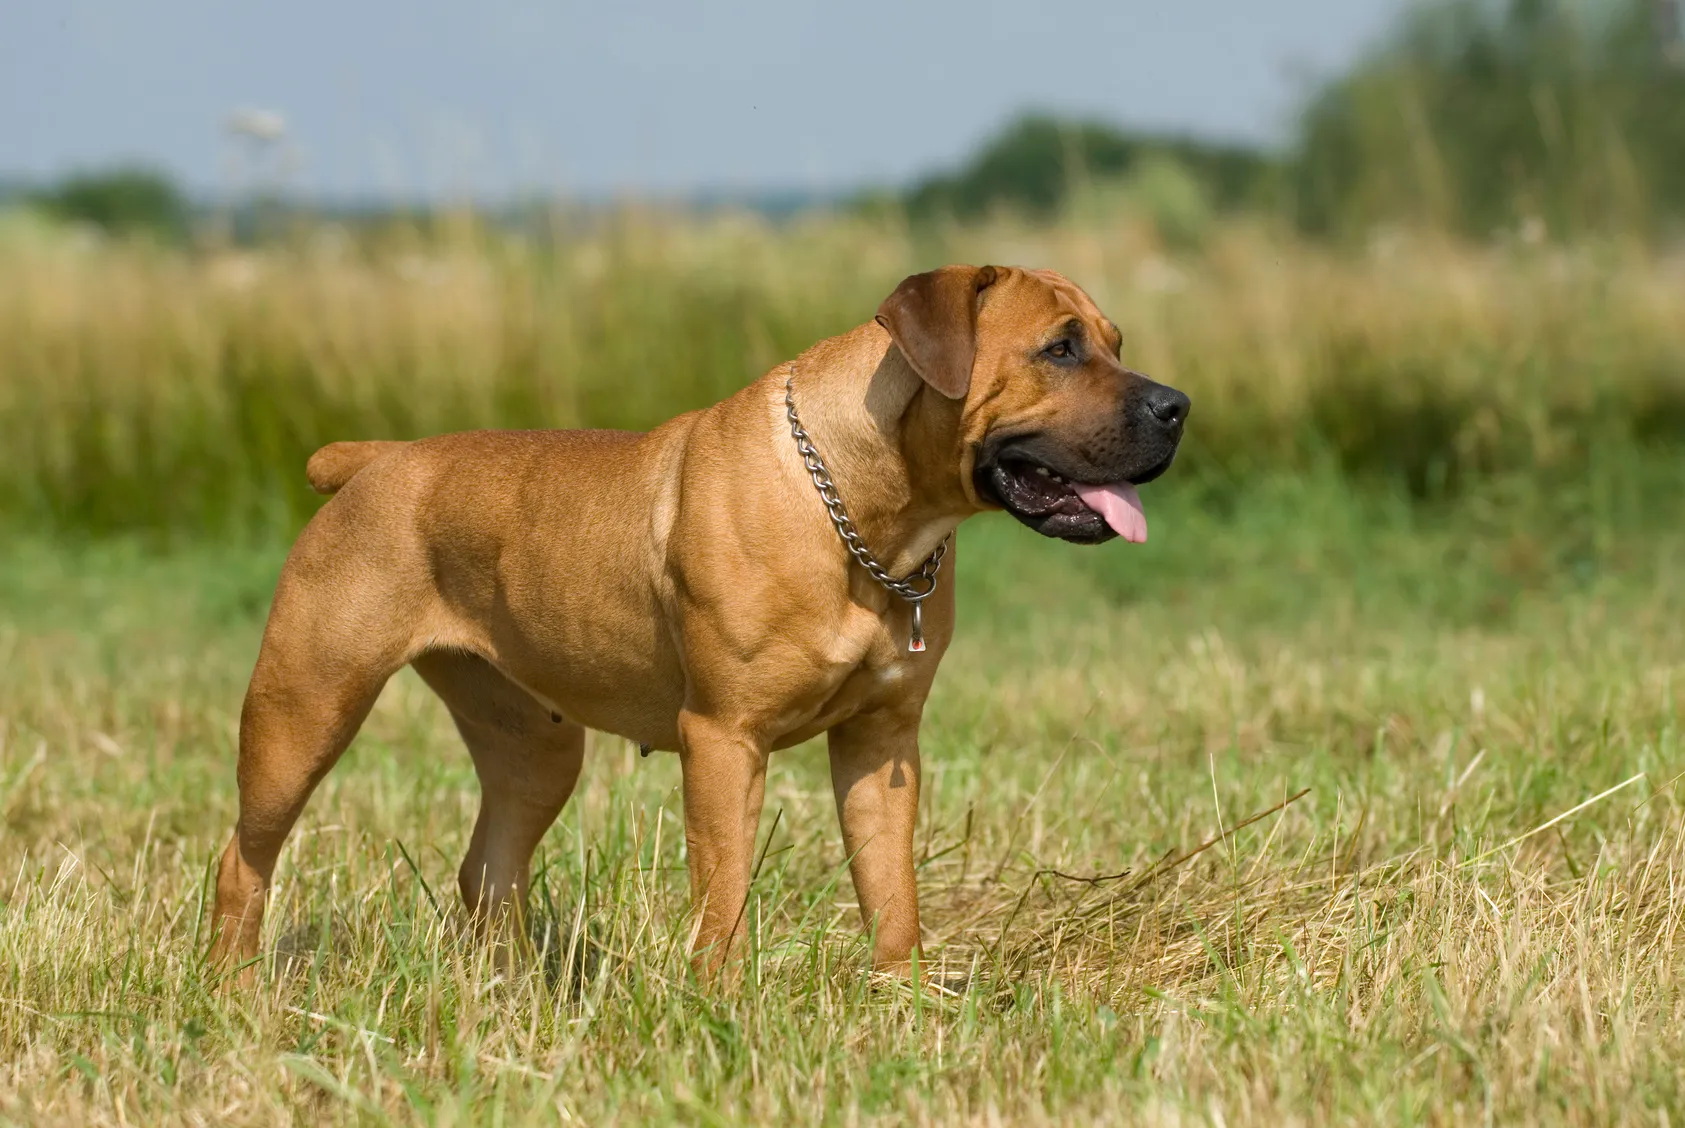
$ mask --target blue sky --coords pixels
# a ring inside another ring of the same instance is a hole
[[[273,173],[301,190],[331,196],[472,194],[488,198],[526,189],[575,193],[810,190],[899,182],[957,160],[1012,113],[1028,106],[1085,113],[1127,124],[1246,139],[1282,139],[1311,80],[1341,68],[1397,18],[1407,0],[1073,0],[1058,4],[862,0],[846,5],[804,5],[783,0],[699,3],[612,2],[290,0],[286,4],[212,0],[3,0],[0,4],[0,177],[43,177],[134,158],[161,166],[204,193],[257,174],[223,127],[231,110],[253,106],[284,114],[288,130]]]

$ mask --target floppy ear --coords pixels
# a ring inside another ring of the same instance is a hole
[[[944,396],[962,400],[968,392],[975,353],[975,332],[979,294],[997,279],[996,267],[948,266],[930,272],[908,276],[879,307],[876,317],[920,377]]]

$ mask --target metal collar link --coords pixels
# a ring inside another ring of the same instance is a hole
[[[922,602],[936,591],[938,573],[950,539],[946,536],[917,571],[904,579],[893,578],[871,552],[848,515],[832,478],[798,417],[793,390],[793,365],[786,386],[786,406],[792,434],[800,455],[839,535],[854,558],[882,586],[912,606],[912,626],[908,652],[923,652],[926,648],[922,630]]]

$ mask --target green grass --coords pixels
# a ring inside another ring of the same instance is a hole
[[[1046,542],[1000,519],[968,524],[957,549],[961,631],[927,715],[921,881],[930,958],[972,977],[955,998],[924,997],[867,975],[821,753],[804,747],[774,760],[751,916],[753,955],[740,990],[704,991],[688,977],[677,761],[594,736],[582,787],[543,846],[535,907],[548,953],[514,981],[498,981],[450,902],[475,803],[471,767],[442,710],[409,673],[393,681],[357,743],[314,799],[280,866],[267,943],[279,954],[253,994],[217,992],[199,964],[209,869],[233,822],[234,724],[282,545],[190,539],[165,552],[135,540],[18,536],[0,563],[0,1117],[42,1123],[692,1123],[785,1122],[1646,1123],[1682,1112],[1685,826],[1676,776],[1685,769],[1677,703],[1685,673],[1685,511],[1673,456],[1596,450],[1574,475],[1493,478],[1438,506],[1327,471],[1231,481],[1190,473],[1149,488],[1150,545],[1086,550]],[[1638,772],[1644,778],[1543,832],[1503,845]],[[1224,834],[1308,787],[1283,810]]]

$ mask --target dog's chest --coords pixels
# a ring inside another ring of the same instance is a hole
[[[879,708],[895,699],[907,677],[904,670],[891,666],[880,668],[860,668],[847,675],[822,702],[812,720],[801,728],[805,736],[826,730],[858,714]]]
[[[832,675],[823,690],[817,718],[822,727],[836,723],[864,709],[877,707],[896,696],[908,679],[907,655],[897,646],[884,616],[857,605],[835,626],[829,654]],[[916,655],[915,659],[927,659],[927,655]]]

